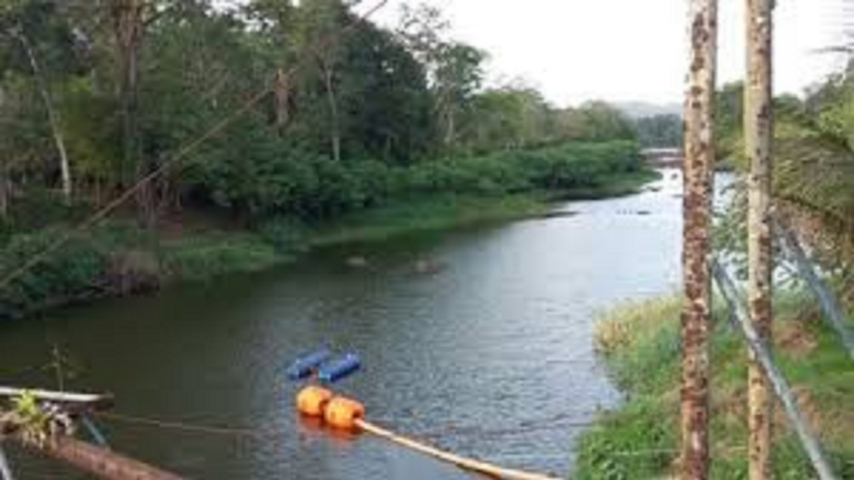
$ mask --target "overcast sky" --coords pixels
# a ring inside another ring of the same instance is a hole
[[[443,9],[452,24],[452,33],[455,38],[485,49],[492,56],[488,68],[491,79],[521,77],[540,88],[549,100],[561,105],[574,104],[591,99],[618,101],[638,100],[661,103],[681,101],[686,55],[686,28],[687,0],[424,0]],[[840,43],[842,0],[777,0],[775,42],[776,91],[797,93],[841,66],[839,58],[816,50]],[[744,0],[720,0],[720,30],[719,79],[725,81],[742,78],[744,70]],[[405,2],[415,4],[420,0],[391,0],[390,4],[374,17],[380,24],[395,26],[400,5]],[[375,5],[378,0],[364,0],[362,9]]]

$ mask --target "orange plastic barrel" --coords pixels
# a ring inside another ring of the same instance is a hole
[[[334,397],[326,406],[324,417],[326,423],[330,426],[338,429],[354,431],[358,429],[356,425],[356,420],[363,418],[365,413],[364,407],[360,402],[343,397]]]
[[[321,417],[323,416],[328,404],[333,397],[333,393],[331,391],[321,387],[312,385],[304,388],[298,392],[296,399],[296,405],[297,409],[301,414],[313,417]]]

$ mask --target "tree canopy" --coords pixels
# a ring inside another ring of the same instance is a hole
[[[356,15],[342,0],[247,1],[232,9],[215,8],[211,0],[17,0],[3,3],[0,13],[0,177],[0,204],[5,205],[32,189],[53,192],[64,178],[75,186],[73,201],[103,203],[181,154],[180,164],[137,192],[136,202],[145,223],[189,200],[207,202],[246,213],[310,204],[318,183],[345,182],[336,163],[369,168],[413,165],[433,159],[556,144],[568,140],[635,139],[634,126],[616,110],[601,101],[563,110],[550,105],[536,89],[522,82],[488,88],[484,86],[486,54],[476,47],[448,37],[447,22],[438,9],[424,6],[405,9],[400,26],[388,30]],[[198,137],[213,129],[217,133],[195,148]],[[224,129],[217,126],[239,110],[241,114]],[[247,102],[266,91],[256,104]]]

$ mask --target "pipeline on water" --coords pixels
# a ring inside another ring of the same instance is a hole
[[[455,465],[466,470],[498,478],[510,480],[556,480],[556,478],[547,475],[506,468],[486,462],[448,452],[406,436],[398,434],[365,420],[365,408],[361,403],[355,400],[334,394],[331,390],[318,386],[310,385],[299,391],[296,397],[296,407],[300,414],[313,418],[322,419],[325,424],[335,430],[357,433],[367,433],[409,449]]]

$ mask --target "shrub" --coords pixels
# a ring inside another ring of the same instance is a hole
[[[94,233],[84,236],[75,236],[59,249],[49,254],[40,262],[28,270],[0,292],[0,313],[7,315],[16,315],[41,307],[58,299],[72,299],[94,294],[104,288],[104,281],[110,262],[110,247]],[[68,234],[67,230],[56,228],[49,228],[36,233],[13,235],[0,255],[0,269],[6,276],[44,251],[60,236]]]

